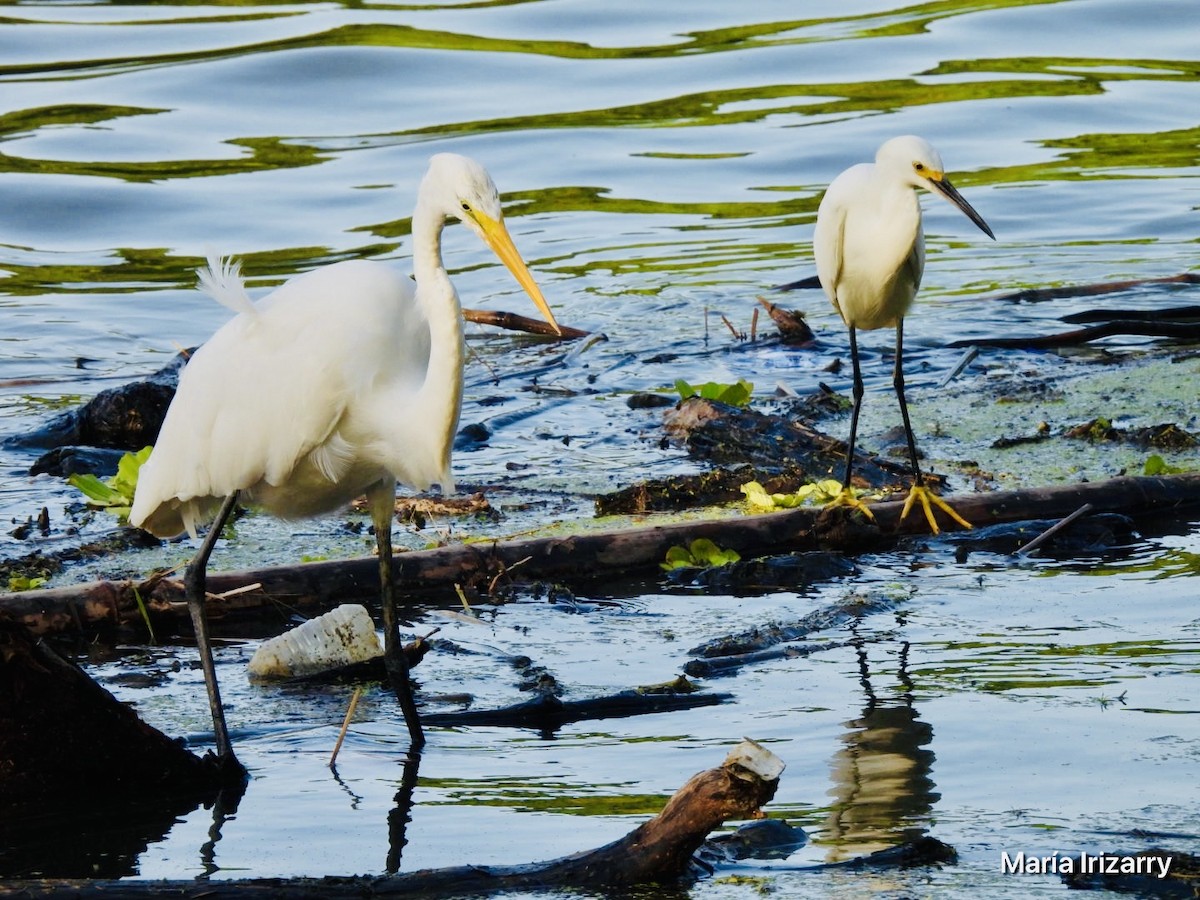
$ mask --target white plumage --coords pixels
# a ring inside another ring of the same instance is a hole
[[[856,340],[856,330],[896,327],[896,354],[894,378],[914,472],[914,485],[901,517],[905,518],[915,500],[920,501],[933,532],[939,531],[929,505],[935,504],[964,525],[968,525],[942,501],[930,493],[921,474],[903,390],[902,353],[903,319],[917,295],[925,267],[924,235],[917,189],[923,188],[946,197],[990,237],[995,238],[986,222],[949,182],[939,153],[924,139],[910,135],[890,139],[878,149],[874,162],[854,165],[837,176],[829,186],[819,205],[813,245],[819,280],[835,309],[848,327],[854,379],[854,401],[842,494],[834,503],[859,508],[871,515],[850,489],[852,459],[863,390]]]
[[[461,306],[441,260],[440,234],[448,218],[462,221],[495,251],[556,330],[553,314],[514,245],[504,223],[498,192],[486,170],[475,161],[453,154],[437,154],[421,183],[412,222],[414,282],[384,264],[366,261],[341,262],[295,277],[255,304],[248,299],[237,266],[212,257],[200,276],[201,287],[236,314],[187,363],[151,456],[141,469],[130,521],[163,537],[195,530],[231,497],[240,497],[282,518],[306,517],[338,509],[360,494],[368,495],[379,544],[385,632],[394,678],[416,744],[423,741],[407,684],[407,669],[393,651],[395,613],[391,593],[390,536],[396,481],[424,490],[436,483],[447,493],[454,489],[449,456],[460,413],[464,351]],[[212,533],[188,572],[188,595],[206,669],[220,754],[231,759],[202,613],[204,571],[213,537]]]
[[[454,490],[449,453],[459,417],[464,349],[460,304],[440,259],[440,231],[447,217],[462,219],[498,252],[552,324],[553,316],[505,230],[497,192],[483,167],[459,155],[436,155],[422,184],[413,221],[415,284],[390,266],[370,261],[344,261],[295,277],[253,305],[247,297],[237,268],[213,259],[200,274],[201,287],[237,314],[198,349],[183,371],[154,450],[140,474],[130,521],[164,537],[197,529],[232,492],[282,518],[306,517],[340,508],[373,485],[390,477],[422,491],[437,483],[446,493]]]
[[[165,537],[207,521],[224,498],[239,489],[247,501],[283,518],[306,517],[339,508],[388,475],[423,491],[438,482],[446,493],[453,491],[449,450],[458,417],[460,384],[425,379],[430,363],[430,328],[408,279],[383,264],[355,260],[324,267],[292,279],[217,331],[188,361],[151,457],[141,469],[131,521]],[[462,367],[461,325],[438,350]],[[201,281],[211,281],[212,265]]]

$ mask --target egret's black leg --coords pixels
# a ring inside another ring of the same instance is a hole
[[[918,456],[904,391],[904,383],[902,359],[903,333],[903,319],[897,323],[896,336],[896,355],[893,382],[897,394],[905,431],[914,477],[914,482],[900,514],[900,522],[904,521],[915,504],[919,502],[932,533],[936,535],[940,530],[935,518],[933,507],[940,509],[961,526],[965,528],[972,528],[971,524],[940,498],[926,485],[918,460]]]
[[[893,385],[897,395],[914,475],[914,485],[918,487],[924,486],[924,479],[919,464],[914,435],[912,429],[904,390],[905,386],[904,380],[902,359],[903,355],[903,319],[899,319],[896,328],[895,361],[893,376]]]
[[[218,756],[224,766],[244,772],[233,751],[229,737],[214,664],[205,608],[206,594],[206,569],[212,550],[235,506],[238,495],[236,491],[224,501],[199,550],[187,567],[184,581],[186,598],[192,621],[201,664],[205,679],[214,726],[215,739]]]
[[[408,662],[399,635],[395,604],[391,534],[391,526],[394,509],[395,482],[386,482],[371,498],[379,561],[382,618],[385,638],[385,663],[393,688],[399,701],[410,735],[412,749],[420,749],[425,744],[425,739],[412,691]]]
[[[856,329],[852,324],[849,328],[849,341],[852,365],[853,386],[852,390],[853,402],[845,468],[843,480],[843,491],[849,490],[851,482],[853,460],[855,451],[857,431],[860,411],[864,394],[864,388],[856,338]]]

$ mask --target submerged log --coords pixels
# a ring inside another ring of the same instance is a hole
[[[685,664],[684,673],[694,677],[709,677],[732,673],[741,666],[775,658],[806,656],[811,653],[843,646],[844,641],[815,645],[794,645],[786,642],[797,641],[817,632],[835,629],[851,621],[896,608],[905,598],[880,592],[867,593],[853,593],[833,604],[821,607],[790,623],[774,623],[708,641],[689,650],[688,654],[696,658]]]
[[[756,515],[643,526],[607,532],[461,545],[397,554],[393,563],[397,589],[415,601],[427,602],[431,592],[449,592],[456,584],[485,595],[498,583],[517,575],[527,580],[558,580],[581,585],[620,577],[656,575],[668,549],[703,536],[746,557],[797,550],[885,548],[902,535],[929,534],[924,517],[914,513],[900,523],[901,500],[872,503],[875,522],[864,525],[854,516],[827,516],[820,509],[800,508]],[[1114,512],[1133,517],[1152,514],[1161,517],[1200,505],[1200,473],[1147,477],[1119,477],[1110,480],[1014,491],[962,494],[947,498],[958,512],[977,527],[1029,519],[1058,519],[1090,502],[1096,513]],[[0,595],[0,609],[37,632],[91,633],[123,627],[140,627],[139,594],[158,630],[186,629],[187,613],[180,584],[161,578],[140,583],[107,581]],[[260,615],[264,610],[278,618],[281,603],[290,610],[325,611],[344,602],[377,602],[378,572],[376,560],[365,558],[209,574],[209,589],[219,594],[256,585],[251,589],[209,598],[209,616],[216,621]]]
[[[1129,335],[1192,340],[1200,337],[1200,323],[1175,321],[1113,320],[1102,324],[1049,335],[963,339],[950,342],[946,346],[952,348],[972,346],[977,347],[1026,349],[1044,349],[1065,346],[1073,346],[1116,335]]]
[[[1171,276],[1065,286],[1052,288],[1026,289],[994,297],[993,300],[1015,302],[1041,302],[1072,297],[1089,296],[1129,291],[1135,288],[1153,285],[1200,284],[1200,273],[1189,272]]]
[[[138,450],[155,442],[168,406],[173,398],[179,375],[190,351],[184,351],[177,355],[170,363],[144,379],[102,391],[81,407],[59,414],[35,431],[7,439],[5,443],[10,446],[49,448],[75,446]],[[54,471],[44,456],[34,468],[38,471]]]
[[[599,697],[565,701],[553,695],[543,694],[528,701],[497,709],[484,709],[422,714],[422,723],[432,726],[499,726],[537,729],[543,731],[553,731],[572,722],[608,718],[618,718],[716,705],[732,699],[732,695],[724,693],[645,693],[634,689]]]
[[[690,860],[712,830],[728,820],[753,817],[774,796],[784,763],[754,741],[745,740],[736,746],[721,766],[698,773],[673,795],[660,813],[622,838],[603,847],[546,862],[514,866],[462,866],[379,877],[350,877],[185,881],[12,881],[0,883],[0,896],[86,900],[114,897],[203,897],[209,900],[228,898],[321,898],[325,900],[395,896],[449,896],[552,887],[610,887],[677,881],[691,873]]]

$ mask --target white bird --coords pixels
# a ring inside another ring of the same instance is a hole
[[[151,456],[141,468],[130,521],[160,536],[174,536],[217,515],[204,543],[188,567],[185,585],[209,692],[219,758],[239,772],[225,724],[203,610],[205,569],[213,544],[239,496],[281,518],[307,517],[335,510],[365,492],[372,512],[379,554],[386,660],[415,748],[424,742],[398,637],[392,582],[391,530],[397,481],[423,491],[435,483],[452,493],[451,450],[461,408],[464,353],[463,322],[459,300],[441,259],[441,233],[448,219],[461,220],[497,254],[557,332],[555,317],[506,230],[497,189],[484,167],[466,157],[444,153],[433,156],[420,186],[412,223],[414,282],[381,262],[345,261],[296,276],[256,303],[247,297],[237,267],[213,258],[200,274],[200,286],[237,314],[196,351],[184,369]]]
[[[920,503],[933,532],[938,533],[931,502],[965,527],[972,527],[926,486],[919,464],[905,397],[902,365],[903,319],[914,300],[922,278],[925,259],[921,211],[916,191],[920,188],[945,196],[993,240],[994,234],[979,213],[959,194],[946,176],[940,155],[927,141],[912,135],[893,138],[879,147],[873,164],[857,164],[844,171],[830,184],[819,206],[813,246],[820,283],[848,328],[853,372],[853,406],[842,494],[830,505],[846,505],[861,509],[872,519],[872,514],[850,489],[851,471],[859,415],[864,391],[856,340],[856,329],[897,328],[893,383],[897,393],[915,480],[900,517],[903,521],[916,501]]]

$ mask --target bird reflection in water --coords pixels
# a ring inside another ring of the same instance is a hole
[[[907,670],[908,642],[900,645],[897,676],[900,690],[885,696],[875,691],[867,648],[881,645],[858,642],[856,648],[865,702],[862,715],[844,723],[846,730],[841,739],[842,747],[832,756],[831,767],[833,800],[822,840],[829,847],[827,861],[836,862],[913,841],[924,835],[934,805],[940,796],[931,777],[935,753],[927,748],[933,738],[933,726],[919,719]]]

